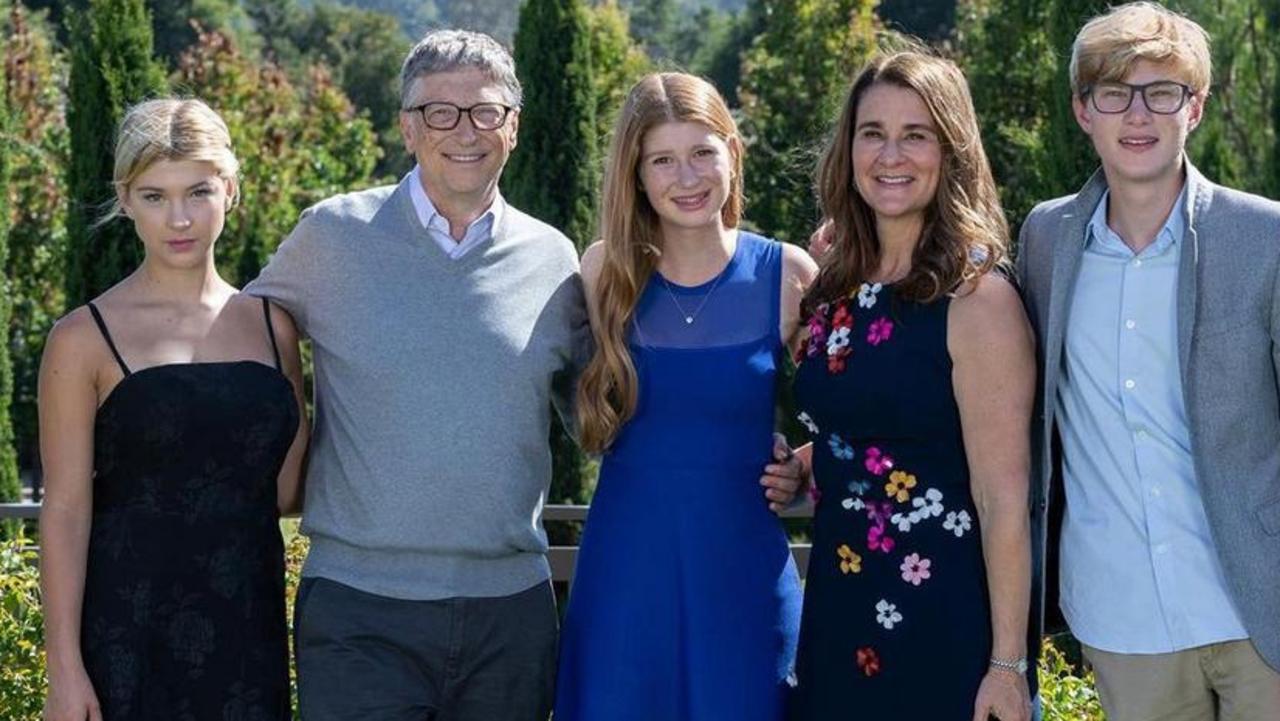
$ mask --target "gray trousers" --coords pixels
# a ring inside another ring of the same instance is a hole
[[[303,721],[547,721],[554,695],[558,624],[554,596],[549,581],[508,597],[409,601],[370,594],[327,579],[307,577],[300,584],[295,605],[295,644],[298,673],[300,714]]]

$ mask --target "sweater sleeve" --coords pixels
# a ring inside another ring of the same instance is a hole
[[[315,218],[311,208],[304,212],[295,228],[278,247],[258,276],[245,287],[243,291],[257,296],[269,298],[288,312],[293,318],[302,335],[308,336],[308,313],[311,308],[312,293],[318,284],[321,272],[318,254],[314,253],[313,241]]]
[[[592,356],[594,349],[593,340],[586,311],[585,299],[580,272],[575,271],[565,284],[564,313],[569,328],[568,345],[564,352],[564,365],[552,380],[552,403],[569,435],[576,441],[578,437],[576,410],[576,394],[578,379]]]

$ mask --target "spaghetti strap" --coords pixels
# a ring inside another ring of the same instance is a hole
[[[271,342],[276,370],[282,370],[282,365],[273,326],[271,321],[269,300],[265,297],[262,298],[264,315],[268,333]]]
[[[95,321],[113,355],[123,372],[125,376],[131,375],[131,371],[120,354],[110,334],[106,324],[100,312],[93,302],[88,302],[88,306]]]

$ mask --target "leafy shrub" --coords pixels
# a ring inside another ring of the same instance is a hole
[[[1064,653],[1056,647],[1050,638],[1045,638],[1042,643],[1042,650],[1039,668],[1040,692],[1043,704],[1043,721],[1104,721],[1105,717],[1101,708],[1092,671],[1078,676],[1077,671],[1068,661]]]
[[[9,721],[39,721],[45,692],[45,661],[42,618],[39,601],[37,554],[24,537],[0,544],[0,716]]]

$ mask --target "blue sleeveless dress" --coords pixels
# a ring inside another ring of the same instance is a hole
[[[830,721],[849,719],[927,719],[931,721],[970,721],[991,648],[990,609],[978,517],[970,493],[968,466],[952,381],[952,364],[947,345],[948,298],[924,304],[897,297],[893,286],[863,285],[847,297],[819,306],[808,322],[808,343],[801,350],[794,386],[797,407],[813,441],[814,475],[819,495],[815,514],[791,720]]]
[[[777,242],[741,231],[733,256],[721,275],[697,287],[674,286],[655,272],[639,300],[630,345],[639,378],[639,406],[605,457],[582,541],[563,627],[555,721],[778,721],[782,718],[798,633],[801,589],[782,524],[770,510],[758,480],[771,455],[777,363],[783,348],[778,331],[782,247]]]

